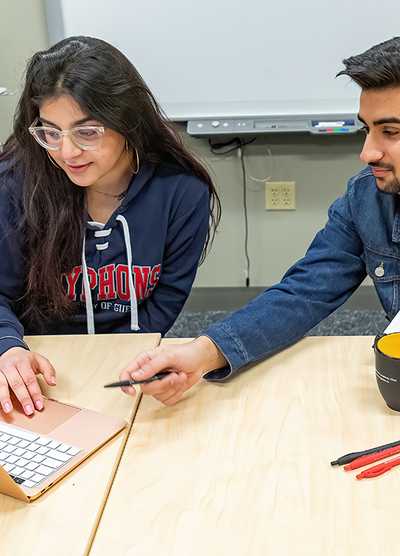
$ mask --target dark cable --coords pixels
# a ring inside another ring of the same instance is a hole
[[[223,142],[212,143],[211,138],[208,141],[212,153],[218,155],[225,155],[239,149],[240,160],[242,169],[243,199],[244,221],[245,227],[244,248],[246,263],[246,274],[245,283],[246,287],[250,287],[250,259],[248,249],[248,240],[249,236],[248,225],[247,194],[247,176],[244,158],[244,148],[245,146],[254,142],[256,138],[254,137],[247,141],[245,141],[238,137],[235,137],[231,139]]]
[[[250,287],[250,260],[248,250],[248,223],[247,200],[247,177],[245,164],[244,159],[244,147],[246,143],[242,143],[239,147],[239,152],[242,170],[243,190],[243,207],[244,211],[245,231],[244,247],[246,262],[246,282],[245,280],[246,287]]]
[[[254,142],[256,138],[255,137],[247,141],[243,141],[238,137],[234,137],[234,138],[225,142],[220,142],[212,143],[211,139],[208,140],[211,152],[214,154],[221,155],[228,154],[238,149],[242,146],[250,144]],[[232,148],[225,149],[225,147],[230,147]]]

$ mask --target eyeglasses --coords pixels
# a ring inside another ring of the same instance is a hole
[[[47,150],[56,151],[60,150],[62,143],[63,136],[70,136],[73,143],[79,148],[83,150],[95,150],[99,148],[105,129],[103,126],[79,126],[63,131],[56,128],[41,125],[39,126],[35,125],[40,121],[37,117],[28,129],[31,134],[39,144]]]

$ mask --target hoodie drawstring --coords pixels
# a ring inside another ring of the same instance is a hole
[[[130,233],[127,221],[122,215],[118,215],[116,219],[118,221],[122,224],[127,257],[128,269],[128,280],[130,296],[131,320],[130,329],[133,331],[139,331],[138,320],[138,313],[136,292],[134,287],[132,275],[132,253]],[[82,260],[83,282],[86,304],[87,330],[87,334],[95,334],[94,318],[93,305],[85,253],[85,248],[86,242],[84,236],[82,251]]]
[[[86,313],[87,323],[87,334],[95,334],[94,319],[93,306],[90,285],[85,255],[85,248],[86,242],[85,235],[83,239],[82,256],[83,285],[85,296]]]
[[[126,248],[128,268],[128,276],[130,296],[131,314],[131,330],[135,331],[139,331],[138,321],[138,317],[137,300],[136,293],[133,282],[132,273],[132,254],[131,241],[129,227],[127,221],[124,216],[118,214],[116,220],[121,222],[122,226],[123,226],[124,238]]]

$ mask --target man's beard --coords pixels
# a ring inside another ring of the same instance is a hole
[[[382,178],[376,178],[377,188],[381,191],[385,193],[392,194],[400,194],[400,180],[394,172],[394,168],[378,164],[369,164],[372,168],[376,167],[377,168],[383,168],[392,172],[394,177],[391,181],[387,182],[383,181]]]
[[[397,177],[393,177],[395,178],[389,182],[384,184],[381,190],[385,192],[385,193],[394,194],[400,194],[400,181]]]

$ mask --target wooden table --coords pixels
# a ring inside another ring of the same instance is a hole
[[[225,385],[201,383],[179,404],[167,409],[149,397],[142,400],[90,552],[91,556],[114,554],[120,556],[265,556],[269,555],[340,556],[377,556],[398,554],[399,548],[400,469],[396,469],[376,479],[357,481],[354,474],[330,466],[330,461],[345,453],[400,439],[400,414],[388,409],[378,393],[374,373],[372,337],[310,337],[266,361]]]
[[[36,501],[29,505],[0,494],[0,556],[79,556],[86,553],[97,526],[129,432],[129,427]],[[103,384],[118,378],[118,373],[139,351],[153,347],[159,343],[159,334],[134,335],[124,334],[120,335],[73,336],[47,336],[26,338],[31,349],[48,357],[57,369],[57,386],[46,390],[56,399],[122,418],[131,423],[137,407],[137,400],[122,394],[119,389],[104,390]]]

